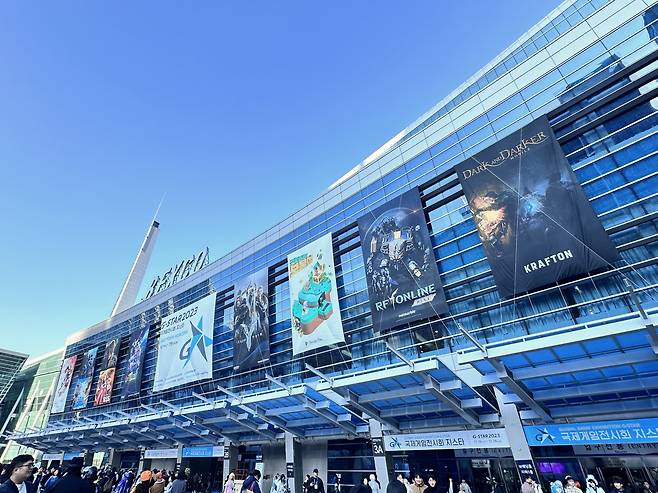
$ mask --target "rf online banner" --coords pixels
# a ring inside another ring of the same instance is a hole
[[[132,395],[139,393],[141,386],[141,380],[143,369],[143,361],[147,346],[149,329],[148,325],[133,332],[129,341],[129,349],[123,381],[121,396],[122,399],[125,399]]]
[[[109,404],[111,400],[116,371],[121,340],[120,338],[115,338],[107,342],[104,352],[94,400],[94,406]]]
[[[337,291],[331,234],[329,233],[288,255],[289,288],[290,292],[293,356],[309,350],[345,341],[344,336]]]
[[[157,392],[184,384],[212,377],[213,337],[216,294],[212,294],[162,319],[159,340],[159,346],[153,390]]]
[[[94,372],[94,367],[98,349],[98,347],[94,347],[86,352],[83,357],[81,366],[74,387],[72,403],[72,409],[75,410],[83,409],[87,407],[87,402],[91,389]]]
[[[52,407],[51,408],[51,414],[60,413],[64,412],[69,389],[71,384],[74,369],[77,358],[77,354],[64,359],[62,365],[54,394]]]
[[[543,116],[458,165],[456,170],[470,208],[493,273],[499,291],[504,298],[603,267],[620,257],[593,210],[551,129],[547,118]]]
[[[235,283],[234,290],[235,295],[233,315],[234,355],[234,369],[241,371],[253,368],[269,360],[269,329],[268,270],[265,268],[241,279]]]
[[[418,190],[414,188],[362,217],[358,221],[373,323],[373,330],[377,332],[420,319],[447,312],[448,308],[440,279]]]

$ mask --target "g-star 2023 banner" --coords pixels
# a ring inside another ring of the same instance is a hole
[[[184,384],[212,377],[213,340],[216,294],[212,293],[204,298],[162,319],[159,340],[159,346],[153,390],[157,392]]]
[[[288,255],[289,288],[290,294],[293,356],[309,350],[345,341],[340,311],[336,283],[331,232]]]
[[[358,224],[362,247],[374,331],[377,332],[420,319],[448,312],[448,310],[418,190],[416,187],[360,218]]]
[[[234,286],[233,331],[234,369],[240,371],[247,370],[269,360],[269,328],[268,269],[266,268],[240,279]]]
[[[60,413],[64,411],[68,394],[72,379],[74,369],[77,358],[77,355],[73,355],[63,360],[56,388],[54,393],[53,402],[51,409],[51,414]]]
[[[456,170],[491,267],[499,291],[503,297],[508,297],[603,267],[620,258],[616,249],[591,206],[551,129],[547,117],[541,117],[457,166]]]

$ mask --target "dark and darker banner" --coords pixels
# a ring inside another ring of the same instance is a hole
[[[94,406],[109,404],[111,400],[116,371],[121,340],[120,338],[110,339],[106,345],[104,350],[102,362],[94,400]]]
[[[376,332],[420,319],[447,312],[448,310],[418,190],[414,188],[359,219],[358,224],[360,234],[373,322],[373,328]]]
[[[490,264],[499,291],[504,298],[603,267],[619,258],[618,254],[581,188],[554,135],[546,117],[542,117],[455,167]]]
[[[234,345],[234,369],[241,371],[250,369],[269,360],[269,331],[268,308],[269,304],[268,295],[268,272],[266,268],[240,279],[234,286],[234,308],[233,323]]]
[[[146,326],[132,333],[129,343],[128,357],[125,370],[121,395],[124,399],[129,396],[139,393],[140,390],[144,355],[146,351],[149,330],[149,326]]]

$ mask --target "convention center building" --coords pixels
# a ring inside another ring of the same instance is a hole
[[[45,425],[12,433],[13,443],[41,451],[40,460],[54,465],[81,454],[87,461],[119,467],[185,469],[206,478],[216,492],[230,470],[240,478],[257,467],[265,493],[274,474],[285,474],[292,492],[300,493],[305,475],[317,468],[328,493],[340,493],[374,472],[384,489],[397,472],[436,476],[440,491],[448,491],[448,479],[467,482],[472,493],[516,493],[527,476],[535,477],[547,492],[549,481],[574,476],[583,488],[590,474],[605,488],[618,476],[632,493],[645,481],[658,481],[658,5],[650,0],[567,0],[455,91],[338,180],[316,199],[244,245],[206,265],[204,254],[178,266],[141,301],[68,338]],[[289,186],[305,186],[302,173]]]

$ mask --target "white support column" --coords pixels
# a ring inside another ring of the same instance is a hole
[[[507,433],[512,454],[517,466],[521,482],[523,482],[526,475],[532,475],[536,481],[540,481],[536,470],[530,448],[527,442],[518,410],[515,404],[506,402],[503,394],[498,388],[494,388],[496,398],[501,414],[501,421]]]
[[[237,462],[238,448],[229,441],[225,439],[224,446],[223,471],[224,477],[228,476],[229,473],[235,470],[237,466]]]
[[[289,432],[285,432],[285,448],[286,474],[289,488],[292,493],[302,493],[302,478],[301,449],[293,434]]]
[[[376,476],[381,485],[382,491],[386,491],[389,481],[389,472],[391,464],[383,448],[383,437],[381,423],[373,418],[369,420],[370,435],[372,442]]]

